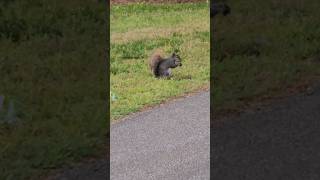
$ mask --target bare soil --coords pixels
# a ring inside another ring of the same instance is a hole
[[[120,4],[137,3],[141,2],[150,3],[154,3],[152,4],[157,3],[189,3],[202,2],[206,2],[206,0],[110,0],[111,4]]]

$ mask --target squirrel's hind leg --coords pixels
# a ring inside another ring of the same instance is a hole
[[[165,73],[165,78],[167,79],[171,79],[172,75],[172,74],[170,67]]]
[[[165,75],[166,76],[168,77],[171,76],[171,69],[170,68],[166,70]]]

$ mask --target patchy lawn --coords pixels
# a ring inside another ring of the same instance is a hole
[[[111,119],[115,120],[131,113],[139,110],[146,106],[156,104],[173,97],[205,87],[209,87],[210,77],[210,28],[209,9],[207,3],[164,4],[149,4],[139,3],[141,4],[119,5],[115,5],[111,6],[111,70]],[[159,79],[154,78],[149,70],[147,63],[150,56],[154,50],[161,50],[164,52],[163,56],[168,56],[175,50],[179,50],[183,66],[173,70],[173,78],[169,80]]]

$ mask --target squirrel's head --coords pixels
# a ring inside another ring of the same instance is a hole
[[[178,55],[174,52],[171,57],[175,60],[174,61],[175,67],[180,66],[182,66],[181,59],[179,55]]]

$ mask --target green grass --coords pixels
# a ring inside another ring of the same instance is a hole
[[[214,101],[213,101],[216,113],[226,110],[236,110],[242,107],[248,102],[258,97],[275,95],[285,91],[288,87],[298,83],[309,81],[320,75],[320,67],[319,62],[311,61],[320,55],[320,35],[319,24],[320,13],[317,7],[319,1],[315,0],[300,1],[298,0],[287,0],[281,1],[273,0],[257,1],[253,0],[243,1],[229,0],[229,4],[233,10],[229,17],[218,17],[215,19],[214,46],[214,56],[215,64],[213,65],[214,75]]]
[[[181,95],[209,85],[210,67],[210,48],[209,15],[208,4],[204,3],[184,4],[156,5],[142,4],[120,5],[115,5],[111,7],[111,79],[111,119],[115,120],[137,111],[148,105],[157,104],[172,97]],[[162,56],[169,56],[176,48],[181,56],[183,66],[173,70],[173,76],[171,80],[157,79],[153,77],[147,65],[148,59],[153,51],[159,49],[165,52]]]
[[[106,74],[104,57],[105,41],[105,8],[103,3],[94,3],[88,0],[72,1],[64,1],[17,0],[13,1],[0,1],[0,95],[5,96],[5,107],[0,113],[0,179],[35,179],[53,169],[76,162],[86,157],[99,156],[105,147],[106,131],[107,127],[106,102]],[[16,115],[19,120],[14,124],[9,124],[3,121],[8,108],[8,102],[14,102]]]

